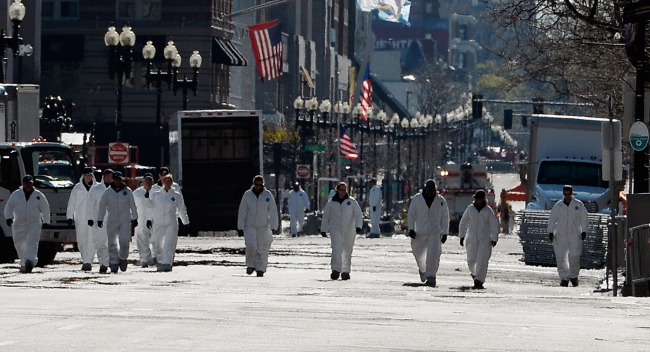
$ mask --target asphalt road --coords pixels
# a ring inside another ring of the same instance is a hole
[[[153,351],[209,351],[222,350],[279,351],[467,351],[539,351],[650,350],[647,337],[650,330],[650,299],[638,297],[612,297],[612,293],[599,287],[605,274],[603,270],[582,270],[580,287],[560,288],[555,268],[525,266],[521,261],[521,248],[515,235],[502,236],[493,254],[484,290],[470,290],[472,282],[466,267],[464,249],[453,236],[444,246],[437,288],[421,285],[407,237],[398,236],[369,239],[358,236],[353,257],[351,281],[329,281],[329,239],[316,236],[293,238],[280,235],[274,240],[267,274],[262,278],[245,275],[243,239],[235,237],[180,238],[174,270],[167,274],[130,266],[126,273],[99,275],[96,265],[91,273],[82,272],[79,252],[60,253],[54,265],[35,269],[33,274],[18,274],[18,263],[0,265],[0,351]]]

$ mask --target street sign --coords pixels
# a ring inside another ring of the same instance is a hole
[[[645,149],[648,143],[649,134],[648,129],[644,122],[638,121],[631,125],[629,135],[630,143],[632,147],[635,151],[641,151]]]
[[[325,150],[325,146],[323,145],[306,145],[305,150],[308,151],[314,151],[321,152]]]
[[[310,177],[311,173],[310,166],[306,164],[299,164],[298,166],[297,164],[296,174],[298,178],[305,179]]]
[[[109,163],[129,163],[129,145],[126,143],[114,142],[116,143],[109,143],[109,147],[108,154]]]

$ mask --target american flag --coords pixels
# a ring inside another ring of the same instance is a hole
[[[341,127],[339,137],[340,152],[342,157],[355,160],[358,156],[358,152],[355,145],[352,141],[350,137],[345,131],[344,127]]]
[[[278,19],[273,21],[254,25],[248,27],[253,51],[256,59],[258,75],[261,77],[262,81],[266,81],[274,79],[280,76],[282,72],[282,60],[283,46],[280,26]]]
[[[360,101],[361,102],[362,110],[361,117],[362,115],[363,120],[367,120],[371,113],[373,109],[372,98],[372,86],[370,78],[369,63],[366,68],[362,85]]]

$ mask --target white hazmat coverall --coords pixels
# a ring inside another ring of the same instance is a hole
[[[350,273],[351,265],[351,258],[356,235],[356,228],[361,228],[363,224],[362,212],[358,203],[353,197],[346,196],[346,198],[341,200],[336,194],[326,205],[323,213],[321,225],[321,232],[330,232],[332,253],[331,258],[331,270],[343,273]]]
[[[408,211],[408,222],[409,230],[415,230],[416,236],[411,242],[412,252],[414,256],[420,272],[424,272],[426,277],[435,277],[439,267],[440,256],[442,251],[441,240],[441,236],[448,233],[449,227],[449,210],[445,199],[437,193],[429,208],[422,193],[418,193],[411,201]]]
[[[43,194],[35,188],[28,201],[22,186],[12,193],[7,201],[4,211],[5,219],[14,219],[11,228],[15,248],[19,258],[21,267],[25,266],[26,260],[30,260],[35,266],[37,262],[38,245],[40,240],[42,224],[50,224],[50,210],[49,203]]]
[[[292,189],[288,195],[288,207],[290,215],[290,230],[292,235],[298,234],[302,229],[304,223],[305,209],[310,209],[310,204],[308,195],[301,188],[297,191]]]
[[[549,233],[554,233],[554,237],[553,242],[556,259],[558,274],[562,280],[569,280],[572,278],[577,278],[580,270],[580,257],[582,250],[582,243],[581,232],[588,232],[588,213],[582,202],[572,197],[572,199],[568,206],[561,200],[556,203],[551,210],[547,231]]]
[[[479,211],[474,204],[470,204],[466,209],[462,216],[459,226],[459,238],[465,238],[465,245],[467,253],[467,259],[468,267],[472,275],[475,275],[475,279],[484,284],[487,274],[488,264],[492,251],[492,241],[497,242],[500,229],[499,223],[493,211],[487,204]]]
[[[79,182],[74,186],[70,196],[67,208],[66,218],[74,220],[76,235],[77,245],[81,255],[82,263],[87,263],[92,264],[95,248],[91,242],[92,240],[91,234],[92,228],[87,225],[87,218],[88,200],[91,189],[97,184],[94,177],[91,179],[90,188],[87,189],[83,182],[84,178],[83,175]]]
[[[139,186],[133,193],[133,195],[137,210],[139,222],[135,229],[136,241],[140,260],[140,264],[153,265],[153,259],[151,247],[152,243],[151,236],[152,238],[152,230],[146,227],[146,220],[151,220],[151,208],[148,204],[150,198],[156,190],[153,186],[148,192],[148,198],[144,198],[148,191],[143,186]],[[156,187],[159,191],[160,187],[156,185]]]
[[[129,252],[129,244],[131,236],[131,220],[137,220],[137,210],[131,190],[123,183],[123,189],[117,190],[111,186],[106,189],[100,200],[97,215],[97,219],[102,219],[106,214],[106,221],[104,225],[106,228],[108,238],[109,258],[109,263],[112,265],[120,264],[120,260],[127,260]],[[118,249],[118,241],[119,243],[119,252]]]
[[[107,188],[102,176],[101,181],[90,189],[88,196],[87,205],[88,209],[86,215],[89,220],[93,220],[94,224],[90,229],[90,241],[88,241],[91,259],[91,263],[96,252],[98,261],[102,266],[109,267],[108,241],[107,230],[106,226],[99,228],[97,224],[97,220],[101,220],[106,224],[107,217],[105,216],[99,219],[95,218],[98,212],[100,199]]]
[[[369,195],[370,229],[370,234],[380,234],[379,222],[381,214],[382,206],[382,193],[381,189],[377,184],[371,188]]]
[[[189,220],[183,197],[181,193],[173,189],[166,190],[164,188],[157,191],[150,196],[151,217],[153,224],[152,235],[154,239],[154,251],[156,254],[158,263],[165,265],[172,265],[174,259],[178,238],[178,229],[179,225],[177,219],[178,216],[184,225],[189,225]]]
[[[255,268],[256,271],[266,272],[271,244],[273,240],[272,231],[278,227],[278,215],[275,200],[271,192],[265,188],[257,197],[251,188],[244,193],[239,207],[238,216],[238,229],[244,230],[244,236],[246,248],[246,263],[248,268]]]

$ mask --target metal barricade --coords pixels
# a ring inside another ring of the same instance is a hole
[[[637,283],[647,283],[650,279],[650,224],[637,226],[629,229],[628,236],[626,243],[626,280],[628,285],[631,285],[633,297],[636,295],[635,288]]]

